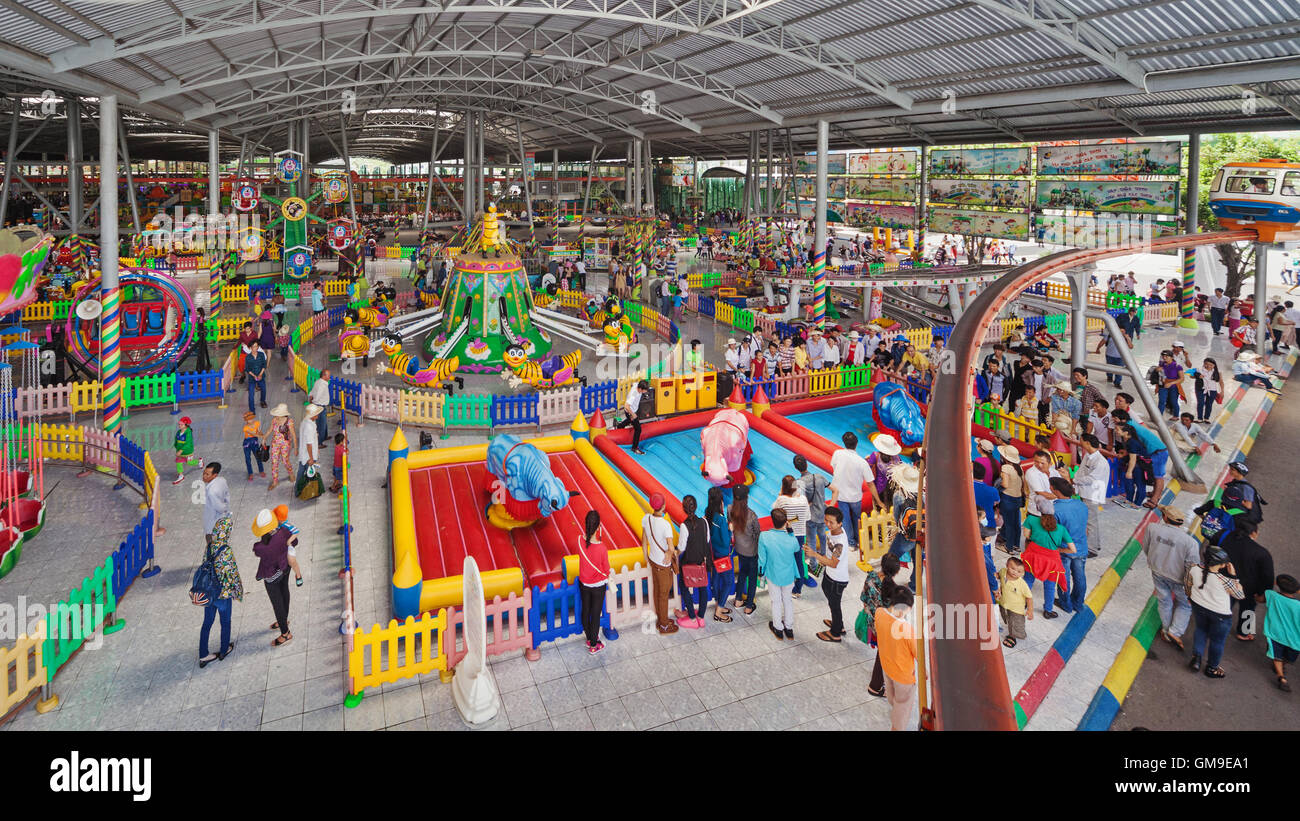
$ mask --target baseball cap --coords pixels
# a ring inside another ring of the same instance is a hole
[[[1184,343],[1180,340],[1176,340],[1172,342],[1172,347],[1181,348],[1185,347]]]
[[[1249,469],[1245,462],[1239,461],[1234,461],[1229,464],[1228,467],[1244,475],[1249,474]]]
[[[656,511],[665,507],[665,500],[662,494],[656,492],[650,495],[649,502],[652,510]]]

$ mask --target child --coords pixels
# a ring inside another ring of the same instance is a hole
[[[335,435],[335,444],[333,462],[333,471],[334,481],[330,488],[330,492],[338,494],[341,490],[344,473],[343,468],[345,455],[347,452],[347,439],[345,433],[341,432]]]
[[[1026,620],[1033,620],[1033,602],[1031,589],[1024,579],[1024,563],[1018,558],[1012,557],[1007,560],[1005,567],[998,573],[998,590],[997,601],[1002,618],[1007,627],[1007,635],[1002,644],[1009,649],[1015,647],[1018,639],[1026,638]]]
[[[181,484],[184,480],[183,472],[186,467],[195,466],[202,468],[203,460],[193,455],[195,447],[193,433],[191,428],[192,420],[187,416],[183,416],[178,421],[178,430],[174,437],[175,461],[177,472],[177,476],[173,483],[175,485]]]
[[[252,461],[256,460],[259,477],[266,478],[260,451],[263,432],[254,411],[246,411],[244,415],[243,438],[243,449],[247,473],[247,481],[253,481],[253,474]]]
[[[276,341],[282,360],[287,362],[287,357],[291,338],[290,331],[288,326],[280,326]],[[278,316],[282,317],[283,313]]]
[[[298,545],[298,538],[299,530],[293,525],[287,521],[288,513],[287,505],[282,504],[272,510],[279,523],[279,527],[283,528],[289,533],[288,546],[288,563],[295,576],[295,585],[300,587],[304,584],[300,568],[296,558],[296,549]]]
[[[1038,417],[1038,402],[1035,389],[1031,386],[1026,386],[1022,398],[1016,402],[1014,411],[1016,415],[1032,421],[1036,421]]]
[[[1265,590],[1265,600],[1268,608],[1263,627],[1265,637],[1268,641],[1268,656],[1272,661],[1276,679],[1276,686],[1284,692],[1292,692],[1285,675],[1284,663],[1289,662],[1294,663],[1300,655],[1300,621],[1300,581],[1288,574],[1279,574],[1276,579],[1276,590]]]

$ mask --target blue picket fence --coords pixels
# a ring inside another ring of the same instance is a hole
[[[571,584],[563,577],[558,585],[550,584],[544,589],[533,586],[532,606],[528,612],[529,626],[532,637],[532,647],[536,650],[543,642],[552,641],[582,633],[581,598],[579,594],[580,584],[576,581]],[[619,634],[611,627],[609,614],[602,603],[601,629],[607,639],[616,640]]]
[[[222,387],[222,371],[217,370],[203,372],[187,373],[176,373],[175,396],[178,403],[182,402],[212,399],[221,400],[224,394]]]
[[[151,508],[113,554],[113,589],[115,598],[120,600],[133,581],[154,557],[154,513]]]
[[[125,437],[120,437],[120,470],[123,477],[141,489],[145,486],[144,463],[145,451],[138,445]]]
[[[698,313],[702,316],[713,318],[715,315],[715,301],[712,296],[698,296]]]
[[[326,312],[328,324],[330,328],[335,328],[343,326],[346,314],[347,306],[343,305],[328,308]]]
[[[1041,316],[1030,316],[1025,318],[1024,323],[1024,333],[1029,336],[1037,332],[1038,329],[1044,326],[1046,320]]]
[[[751,401],[760,384],[763,388],[764,392],[770,399],[774,390],[773,378],[770,377],[759,380],[746,380],[742,376],[740,386],[742,395],[747,403]]]
[[[508,425],[531,425],[540,424],[539,403],[539,395],[535,393],[520,395],[493,395],[491,403],[491,422],[494,427]]]
[[[906,389],[908,394],[919,403],[924,404],[928,404],[930,395],[930,385],[922,382],[914,376],[909,376],[906,381]]]
[[[592,414],[596,409],[611,410],[617,405],[617,383],[611,380],[583,386],[580,401],[580,408],[584,414]]]
[[[357,413],[361,412],[361,384],[336,377],[332,377],[329,382],[330,394],[330,402],[333,407],[338,407]]]
[[[941,338],[947,342],[953,332],[954,326],[948,325],[940,325],[931,327],[932,338]]]

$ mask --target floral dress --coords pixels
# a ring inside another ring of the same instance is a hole
[[[290,461],[290,452],[291,448],[290,439],[292,435],[292,421],[286,417],[283,423],[272,421],[270,455],[271,477],[272,483],[278,481],[279,466],[282,462],[287,476],[291,478],[294,474]]]
[[[884,605],[881,593],[881,585],[883,580],[879,572],[873,569],[867,574],[860,597],[866,614],[867,626],[873,640],[870,645],[875,646],[874,615],[877,609]]]
[[[212,545],[213,557],[216,574],[221,586],[220,598],[242,601],[243,593],[242,579],[239,574],[234,553],[229,540],[233,523],[232,517],[228,514],[217,521],[214,527]]]

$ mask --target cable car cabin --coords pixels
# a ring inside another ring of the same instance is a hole
[[[123,288],[123,301],[119,310],[120,326],[120,349],[123,362],[128,366],[136,364],[153,354],[167,342],[175,340],[178,332],[175,309],[170,307],[162,291],[152,287],[137,285],[130,285]],[[79,329],[88,349],[95,356],[99,356],[98,320],[91,321],[81,320]]]
[[[1300,220],[1300,163],[1266,157],[1256,162],[1241,162],[1227,163],[1217,172],[1210,185],[1209,196],[1210,209],[1224,228],[1256,230],[1261,241],[1274,242],[1278,233],[1296,231]]]

